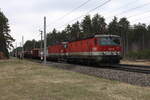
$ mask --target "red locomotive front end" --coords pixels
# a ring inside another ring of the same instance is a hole
[[[122,50],[121,46],[120,37],[116,35],[97,35],[96,37],[95,35],[96,45],[96,46],[92,48],[92,55],[95,56],[97,61],[112,63],[119,63],[121,58],[122,58],[121,55],[121,50]]]

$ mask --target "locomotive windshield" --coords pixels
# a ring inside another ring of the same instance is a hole
[[[102,45],[114,45],[115,46],[120,45],[120,38],[118,37],[101,37],[99,40],[99,44]]]

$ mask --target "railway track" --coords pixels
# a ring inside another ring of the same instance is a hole
[[[114,68],[116,70],[120,70],[132,72],[142,73],[146,74],[150,74],[150,66],[141,65],[137,65],[125,64],[119,64],[117,65],[110,65],[111,67],[109,68]]]
[[[57,68],[71,71],[76,72],[93,76],[100,78],[108,79],[110,80],[114,80],[131,84],[135,85],[146,86],[150,86],[150,66],[134,65],[123,64],[113,65],[106,65],[100,66],[94,65],[90,66],[92,65],[85,65],[73,64],[69,64],[65,62],[47,62],[47,64],[48,66]],[[41,63],[40,61],[34,60],[36,62]]]
[[[81,64],[83,65],[75,64],[70,64],[69,62],[70,67],[69,65],[68,69],[72,69],[70,68],[75,65],[78,66],[76,65],[80,66],[97,68],[102,69],[102,68],[105,69],[119,70],[131,72],[141,73],[146,74],[150,74],[150,66],[141,65],[137,65],[125,64],[116,64],[112,65],[114,64],[110,65],[103,65],[99,66],[95,65],[85,65]],[[48,61],[48,64],[54,63],[58,64],[56,63],[60,64],[63,63],[67,64],[69,63],[63,62],[52,62]],[[40,60],[39,63],[41,63]],[[67,70],[67,67],[66,68]]]
[[[131,72],[141,73],[146,74],[150,74],[150,66],[141,65],[137,65],[125,64],[119,64],[105,65],[99,65],[101,66],[95,65],[86,65],[82,64],[84,67],[92,67],[102,69],[100,68],[106,69],[119,70]],[[80,65],[81,64],[76,64],[76,65]],[[61,61],[60,63],[62,63]]]

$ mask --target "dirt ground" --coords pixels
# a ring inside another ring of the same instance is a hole
[[[121,64],[126,64],[139,65],[143,65],[150,66],[150,60],[123,60],[122,59]]]

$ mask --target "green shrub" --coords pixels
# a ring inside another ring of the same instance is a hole
[[[128,57],[134,59],[150,59],[150,50],[144,50],[140,51],[134,52],[129,52],[127,56]]]

